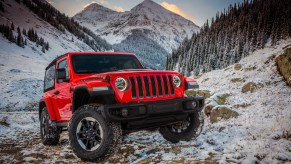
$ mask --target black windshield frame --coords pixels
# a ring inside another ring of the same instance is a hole
[[[71,58],[73,71],[78,74],[87,74],[100,73],[116,71],[123,70],[124,70],[145,69],[143,65],[140,62],[134,55],[114,54],[75,54],[71,56]],[[97,69],[99,65],[98,64],[97,66],[98,62],[104,66],[106,64],[111,66],[116,68],[112,69],[113,68],[100,67],[104,69],[103,70]],[[120,66],[126,64],[122,62],[132,62],[129,64],[133,64],[135,66],[130,67]],[[83,63],[83,67],[87,67],[87,69],[80,69],[80,67]],[[87,61],[82,63],[81,64],[80,66],[80,60]],[[104,61],[107,59],[109,61]],[[91,65],[95,65],[95,67],[93,66]],[[79,65],[75,64],[78,63]]]

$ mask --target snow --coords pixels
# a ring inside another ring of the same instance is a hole
[[[239,113],[239,117],[211,124],[209,118],[205,118],[205,124],[202,133],[198,138],[188,142],[181,142],[174,144],[167,141],[157,132],[141,131],[130,134],[124,137],[122,146],[119,152],[110,157],[106,162],[111,163],[137,163],[142,162],[165,163],[184,163],[188,162],[213,163],[274,163],[291,162],[291,140],[286,135],[290,134],[291,110],[291,88],[286,85],[277,71],[273,57],[282,54],[282,47],[291,43],[288,39],[274,48],[267,48],[257,51],[240,61],[242,68],[241,70],[236,70],[231,66],[222,70],[218,70],[203,74],[198,80],[200,84],[201,89],[208,90],[213,94],[211,99],[206,99],[208,103],[214,102],[215,96],[227,93],[231,94],[226,101],[226,105]],[[0,161],[6,162],[11,161],[19,162],[23,161],[52,163],[60,161],[65,162],[83,163],[73,154],[69,145],[67,131],[63,134],[59,145],[51,147],[42,145],[39,135],[39,130],[38,113],[29,112],[24,112],[21,114],[13,112],[11,113],[0,113],[0,121],[3,117],[7,117],[8,126],[0,125]],[[241,87],[248,82],[262,83],[253,93],[241,93]],[[246,81],[234,83],[230,80],[234,78],[242,78]],[[17,147],[6,144],[18,145]],[[28,67],[24,70],[31,70]],[[14,68],[21,70],[21,68]]]
[[[290,44],[291,40],[287,40],[274,48],[266,48],[262,50],[255,51],[252,55],[243,59],[238,63],[242,65],[242,70],[234,70],[232,65],[222,70],[218,70],[207,73],[198,78],[201,89],[211,91],[213,95],[228,93],[231,95],[227,100],[226,105],[237,111],[241,115],[237,118],[215,124],[206,124],[206,129],[218,129],[225,127],[222,132],[215,134],[215,137],[211,137],[215,142],[216,148],[223,147],[219,160],[221,162],[227,162],[227,159],[231,159],[237,162],[247,162],[253,160],[255,156],[264,156],[263,161],[272,163],[284,159],[290,162],[291,158],[291,153],[288,149],[291,144],[290,140],[282,138],[283,133],[287,131],[290,133],[291,111],[291,88],[287,86],[278,73],[274,61],[274,57],[283,53],[283,46]],[[240,88],[249,82],[254,82],[258,85],[255,93],[242,93]],[[234,78],[241,78],[246,82],[240,82],[234,83],[230,81]],[[204,131],[205,135],[214,132]],[[273,138],[279,137],[278,141]],[[215,149],[215,153],[220,152]]]

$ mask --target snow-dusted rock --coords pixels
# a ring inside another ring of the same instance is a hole
[[[226,120],[231,118],[235,118],[238,117],[239,114],[235,111],[224,105],[217,105],[219,106],[215,106],[211,111],[210,116],[210,122],[213,123],[217,122],[221,120]]]

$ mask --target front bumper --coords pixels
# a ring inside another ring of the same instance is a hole
[[[126,127],[125,128],[130,130],[134,129],[158,127],[169,124],[186,119],[189,114],[199,111],[201,111],[204,105],[204,97],[188,97],[186,98],[182,98],[162,101],[150,102],[139,103],[117,104],[105,105],[102,113],[105,118],[110,121],[123,123]]]

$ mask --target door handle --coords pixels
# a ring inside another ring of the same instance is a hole
[[[56,94],[54,95],[58,95],[60,92],[58,90],[52,93]]]

